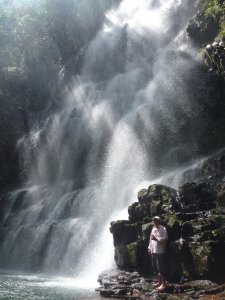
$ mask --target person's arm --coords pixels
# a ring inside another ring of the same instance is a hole
[[[163,227],[160,231],[159,233],[161,234],[156,238],[156,242],[157,241],[160,243],[165,243],[167,241],[168,237],[167,231],[165,227]]]
[[[152,237],[152,233],[151,231],[149,242],[148,250],[148,254],[151,255],[152,251],[152,242],[151,235]]]

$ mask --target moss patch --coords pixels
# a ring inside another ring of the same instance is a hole
[[[127,246],[128,258],[130,265],[130,266],[135,267],[137,266],[137,243],[132,243],[128,245]]]

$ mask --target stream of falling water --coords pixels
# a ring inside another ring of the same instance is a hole
[[[97,276],[101,271],[113,265],[113,244],[109,229],[110,221],[126,217],[127,206],[136,199],[135,188],[143,182],[151,182],[167,168],[167,161],[175,160],[178,155],[185,155],[190,149],[183,142],[179,129],[180,119],[185,120],[191,113],[191,107],[185,81],[186,75],[195,63],[191,48],[186,45],[185,28],[192,13],[189,1],[167,0],[123,0],[118,7],[107,12],[104,25],[86,49],[81,75],[74,78],[74,86],[65,99],[62,110],[46,121],[42,129],[30,133],[30,140],[38,144],[37,154],[34,158],[27,185],[9,195],[8,203],[1,226],[1,233],[4,238],[0,248],[1,261],[0,266],[5,269],[72,276],[85,281],[87,286],[96,281]]]

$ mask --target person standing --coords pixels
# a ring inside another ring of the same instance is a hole
[[[148,249],[148,254],[151,255],[152,264],[154,273],[157,274],[157,281],[154,285],[157,290],[164,290],[166,286],[165,275],[165,257],[166,245],[168,238],[168,236],[166,228],[160,224],[162,222],[161,221],[160,217],[156,216],[153,219],[153,221],[154,225],[150,235],[150,239]]]

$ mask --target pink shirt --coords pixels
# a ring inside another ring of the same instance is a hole
[[[150,235],[150,240],[148,248],[151,252],[152,253],[160,254],[165,253],[166,244],[168,237],[167,231],[165,227],[161,225],[159,225],[157,229],[154,225]],[[151,239],[151,236],[153,235],[156,237],[157,241]]]

